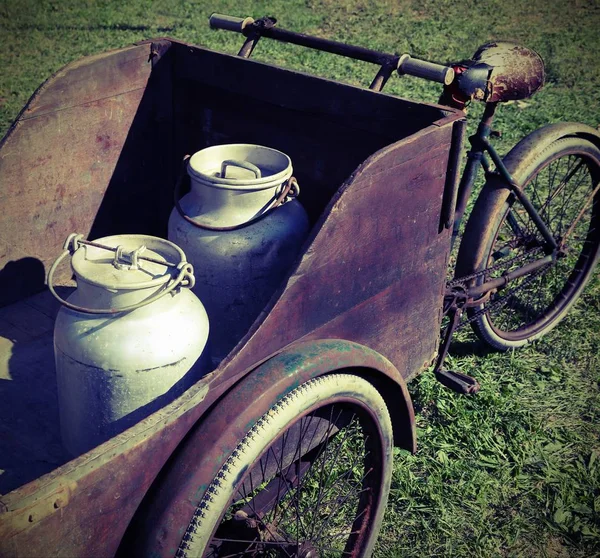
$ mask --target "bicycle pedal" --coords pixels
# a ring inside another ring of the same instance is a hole
[[[439,370],[435,372],[436,378],[441,384],[455,392],[463,394],[473,394],[478,392],[480,388],[480,385],[476,379],[468,375],[455,371]]]

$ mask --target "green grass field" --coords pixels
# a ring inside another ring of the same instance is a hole
[[[474,397],[459,396],[443,388],[427,372],[409,384],[417,414],[419,449],[417,455],[397,454],[390,501],[376,556],[518,556],[579,557],[600,556],[600,282],[597,276],[568,318],[544,339],[523,350],[503,354],[487,353],[469,332],[461,333],[453,347],[449,365],[479,379],[483,389]],[[208,30],[207,17],[213,11],[243,16],[275,15],[282,27],[388,51],[407,52],[437,62],[467,58],[483,43],[491,39],[510,38],[539,51],[547,64],[548,84],[535,98],[502,106],[495,126],[502,131],[499,149],[506,152],[519,138],[547,123],[576,120],[596,127],[600,120],[600,4],[595,0],[491,0],[487,2],[438,0],[349,0],[231,1],[195,2],[183,0],[127,1],[0,0],[0,136],[4,134],[36,87],[64,64],[83,56],[123,46],[149,37],[169,36],[233,54],[241,43],[239,35]],[[264,40],[257,49],[255,58],[352,83],[367,85],[377,69],[371,66]],[[416,79],[393,77],[386,91],[415,99],[436,101],[439,88]],[[482,108],[473,106],[470,112],[470,125]]]

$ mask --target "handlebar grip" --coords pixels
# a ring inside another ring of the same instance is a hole
[[[209,24],[212,29],[220,29],[237,32],[241,33],[246,26],[251,24],[255,21],[252,17],[241,18],[217,13],[213,13],[209,18]]]
[[[454,70],[450,67],[417,59],[413,59],[410,55],[405,54],[400,57],[397,70],[399,74],[407,74],[433,81],[447,85],[451,84],[454,78]]]

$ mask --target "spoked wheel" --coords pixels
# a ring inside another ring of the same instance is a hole
[[[206,491],[183,538],[178,555],[218,557],[249,556],[278,556],[310,558],[336,556],[368,556],[372,550],[385,509],[392,471],[392,430],[389,415],[383,399],[369,382],[353,375],[336,374],[311,380],[289,393],[260,418],[239,443]]]
[[[494,295],[483,306],[470,310],[474,329],[478,336],[493,347],[502,350],[520,346],[543,335],[560,322],[580,295],[592,273],[600,252],[600,194],[597,190],[600,177],[600,151],[592,143],[580,138],[562,138],[536,154],[535,146],[509,154],[507,166],[517,181],[523,184],[525,191],[560,247],[556,260],[544,268],[514,281]],[[464,275],[490,268],[489,272],[472,282],[481,284],[486,279],[497,277],[545,256],[545,243],[539,231],[524,208],[507,189],[499,188],[496,181],[485,186],[475,205],[461,245],[457,267],[457,275]],[[510,161],[516,161],[515,168],[510,168]]]

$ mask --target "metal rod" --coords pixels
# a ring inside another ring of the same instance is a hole
[[[395,60],[397,65],[398,56],[381,52],[363,47],[350,45],[340,42],[322,38],[310,36],[300,33],[274,27],[268,28],[260,29],[260,35],[280,41],[336,54],[355,59],[380,65],[391,63]],[[244,34],[254,32],[251,24],[242,31]]]
[[[472,192],[479,168],[481,164],[484,153],[483,148],[491,132],[491,124],[493,120],[496,108],[496,103],[488,103],[485,107],[484,112],[478,126],[476,133],[469,138],[472,148],[467,155],[467,161],[459,185],[454,218],[454,223],[451,246],[453,246],[459,232],[460,226],[467,204]]]
[[[502,161],[498,153],[490,143],[488,138],[480,138],[495,165],[497,170],[505,181],[510,189],[519,200],[540,232],[544,239],[554,252],[558,245],[551,232],[522,188],[513,178],[508,171]]]
[[[458,176],[460,170],[462,154],[464,142],[464,130],[466,126],[466,120],[462,119],[455,122],[453,126],[449,157],[445,183],[441,215],[440,229],[444,228],[448,229],[452,224],[456,209],[459,187],[459,180]]]
[[[580,211],[578,215],[569,228],[561,240],[561,246],[564,245],[565,240],[568,238],[583,215],[596,195],[600,190],[600,181],[596,186],[592,193],[588,198]]]
[[[255,21],[252,17],[242,18],[219,14],[212,14],[209,19],[211,28],[222,29],[240,33],[252,39],[256,34],[282,42],[285,42],[376,64],[382,67],[389,65],[397,70],[399,74],[406,74],[449,85],[454,80],[454,69],[445,65],[414,58],[408,54],[399,55],[385,53],[363,47],[350,45],[336,41],[307,35],[275,27],[277,20],[271,17],[265,17]],[[370,88],[379,91],[389,76],[386,77],[387,70],[382,69]],[[252,50],[254,42],[247,42],[239,53],[244,56]]]
[[[393,72],[396,68],[396,64],[383,64],[380,68],[377,74],[369,87],[372,91],[381,91],[387,82]]]
[[[257,44],[261,36],[262,35],[254,33],[248,36],[239,51],[238,56],[245,58],[249,58]]]
[[[454,331],[456,330],[461,318],[463,312],[462,308],[456,308],[450,317],[450,321],[444,334],[444,338],[441,345],[434,367],[434,373],[441,369],[447,356]]]
[[[492,290],[504,287],[510,282],[518,278],[528,275],[541,268],[554,262],[555,257],[553,253],[540,259],[518,268],[513,271],[505,273],[502,276],[485,282],[480,285],[477,285],[468,289],[468,295],[470,299],[475,299],[487,293]]]

